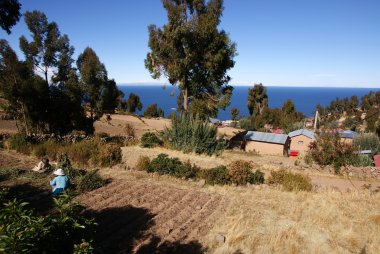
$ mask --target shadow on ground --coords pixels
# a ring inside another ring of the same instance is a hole
[[[53,209],[53,199],[51,193],[48,189],[34,186],[28,183],[23,183],[25,184],[20,184],[9,187],[9,197],[16,198],[20,200],[28,202],[30,207],[34,209],[38,214],[46,214]]]
[[[85,213],[86,216],[94,217],[98,224],[95,240],[95,249],[102,253],[137,253],[141,254],[150,253],[185,253],[200,254],[206,252],[199,242],[194,241],[187,243],[163,241],[159,236],[149,235],[146,233],[154,224],[153,218],[155,217],[155,214],[150,213],[148,209],[129,206],[121,207],[107,208],[100,211],[87,210]]]

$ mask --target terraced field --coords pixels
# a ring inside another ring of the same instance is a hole
[[[189,190],[168,186],[163,186],[144,181],[120,180],[115,180],[107,186],[80,196],[79,201],[87,208],[85,212],[95,217],[99,225],[95,240],[100,248],[109,253],[202,253],[202,246],[197,241],[212,225],[218,216],[227,206],[229,202],[226,198],[216,194],[210,194],[195,190]]]

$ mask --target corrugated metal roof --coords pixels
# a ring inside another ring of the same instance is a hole
[[[215,123],[219,123],[222,122],[218,119],[214,118],[209,118],[209,122],[215,124]]]
[[[344,130],[346,131],[339,132],[339,136],[342,138],[347,138],[352,139],[360,134],[357,133],[357,132],[349,130]]]
[[[315,133],[306,129],[298,129],[300,130],[296,130],[292,132],[291,132],[288,134],[290,138],[301,135],[303,135],[312,139],[315,139]]]
[[[288,135],[282,134],[268,133],[252,131],[248,131],[246,135],[245,136],[245,140],[257,141],[271,143],[281,144],[285,144],[288,138]]]

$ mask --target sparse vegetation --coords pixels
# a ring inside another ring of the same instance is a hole
[[[138,161],[137,159],[136,167],[135,165],[136,170],[144,171],[148,171],[150,163],[151,162],[149,157],[147,156],[139,156]]]
[[[28,144],[26,139],[25,135],[21,133],[17,133],[10,138],[10,149],[16,150],[17,152],[25,154],[30,154],[31,150],[30,144]]]
[[[302,175],[298,173],[292,173],[288,171],[281,169],[283,170],[276,171],[272,171],[271,174],[267,180],[267,183],[271,185],[280,185],[285,189],[283,190],[292,191],[310,191],[312,190],[312,186],[311,181],[309,178]]]
[[[104,167],[113,166],[121,162],[122,158],[121,150],[119,145],[113,144],[103,144],[98,147],[98,151],[92,154],[92,160],[95,165],[99,165]]]

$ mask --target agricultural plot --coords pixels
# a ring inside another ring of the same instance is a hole
[[[222,213],[229,203],[227,199],[217,194],[210,194],[195,190],[187,190],[169,186],[162,186],[142,181],[116,180],[108,185],[89,193],[80,196],[79,201],[87,208],[85,213],[95,217],[99,225],[96,235],[95,240],[99,248],[109,253],[201,253],[203,250],[201,245],[197,240],[210,229],[220,213]]]

